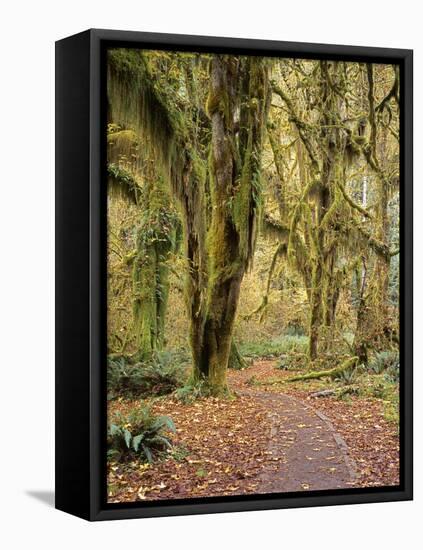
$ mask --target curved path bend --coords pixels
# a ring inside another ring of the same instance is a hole
[[[274,456],[282,457],[282,460],[278,460],[273,469],[266,469],[260,474],[259,493],[285,492],[293,492],[313,490],[324,490],[354,487],[356,477],[356,467],[354,461],[349,457],[347,444],[336,431],[327,417],[310,406],[293,397],[283,394],[250,390],[244,390],[240,393],[253,397],[264,406],[271,421],[271,431],[268,452]]]

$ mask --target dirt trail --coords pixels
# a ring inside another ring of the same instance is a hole
[[[274,361],[259,361],[252,368],[230,372],[230,385],[239,398],[232,400],[214,399],[201,399],[191,404],[185,404],[166,398],[155,403],[155,413],[171,415],[177,427],[175,447],[189,450],[188,456],[159,461],[149,468],[140,468],[136,461],[112,465],[109,473],[110,502],[142,500],[162,500],[208,496],[229,496],[255,494],[287,493],[345,488],[357,486],[355,462],[349,457],[347,446],[327,417],[296,397],[275,391],[266,391],[250,382],[255,366],[263,366],[262,373],[272,372]],[[120,411],[124,406],[131,408],[135,403],[116,404]]]
[[[277,461],[275,469],[270,470],[266,469],[261,473],[258,492],[295,492],[303,490],[322,490],[342,488],[354,485],[355,476],[355,464],[348,455],[348,449],[342,438],[337,434],[329,420],[322,414],[297,399],[287,395],[256,391],[251,389],[239,392],[262,403],[267,410],[271,421],[271,431],[268,451],[275,457],[282,456],[282,460]]]

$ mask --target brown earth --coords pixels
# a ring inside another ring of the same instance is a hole
[[[182,404],[171,396],[158,399],[153,405],[153,412],[171,416],[177,428],[176,434],[172,434],[173,447],[165,458],[150,466],[137,461],[117,463],[110,462],[108,477],[108,502],[179,499],[197,497],[276,493],[370,486],[395,485],[399,483],[399,449],[397,428],[383,419],[383,406],[375,400],[353,397],[347,401],[331,398],[310,398],[316,384],[286,384],[285,379],[293,374],[275,369],[275,361],[263,360],[242,371],[230,371],[229,382],[234,395],[234,399],[202,398],[191,404]],[[136,406],[139,402],[117,400],[111,403],[111,412],[119,410],[123,413]]]

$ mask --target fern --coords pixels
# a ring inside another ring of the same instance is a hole
[[[383,351],[376,354],[371,362],[370,361],[369,367],[372,372],[376,374],[380,374],[385,371],[390,371],[392,374],[395,370],[399,370],[399,356],[398,352],[394,351]]]
[[[167,416],[154,416],[148,407],[145,407],[132,412],[126,416],[117,413],[108,428],[108,457],[120,459],[124,457],[131,458],[137,456],[150,463],[152,462],[166,450],[172,448],[172,443],[165,433],[168,432],[175,432],[176,430],[173,420]]]
[[[167,352],[157,352],[148,359],[139,362],[135,364],[130,364],[122,357],[108,360],[108,366],[107,377],[109,393],[109,398],[113,398],[117,396],[122,395],[133,397],[143,397],[155,395],[164,395],[172,392],[183,383],[186,368],[188,361],[184,355]]]

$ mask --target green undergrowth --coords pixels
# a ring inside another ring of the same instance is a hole
[[[129,359],[122,356],[108,359],[107,371],[108,399],[112,399],[121,396],[133,398],[166,395],[183,385],[189,364],[189,356],[184,352],[167,352],[155,352],[147,359],[132,364]]]
[[[253,387],[267,387],[273,391],[289,394],[292,391],[306,392],[308,396],[318,392],[329,391],[329,395],[317,397],[315,403],[318,408],[319,399],[332,399],[341,400],[347,404],[354,398],[366,400],[370,399],[380,401],[383,406],[383,415],[386,421],[395,424],[399,424],[399,389],[396,365],[394,369],[391,363],[379,374],[375,374],[372,369],[362,366],[341,372],[334,378],[326,377],[319,379],[311,379],[288,381],[292,378],[306,374],[304,369],[290,370],[289,376],[274,375],[264,379],[260,379],[253,375],[248,379],[247,384]],[[279,370],[276,364],[275,373]]]
[[[305,354],[307,350],[308,340],[307,336],[290,335],[286,335],[272,340],[266,340],[254,342],[244,342],[239,344],[240,351],[243,356],[251,358],[266,358],[277,357],[283,355],[296,353],[301,354]]]
[[[123,458],[129,459],[138,458],[145,462],[151,463],[158,458],[163,455],[165,451],[172,448],[172,443],[168,435],[169,432],[175,432],[175,426],[171,418],[167,416],[155,416],[148,407],[140,407],[134,409],[125,415],[119,412],[115,413],[112,417],[108,426],[107,439],[108,450],[107,454],[109,459],[121,460]]]
[[[184,404],[192,404],[197,400],[202,398],[215,397],[230,399],[234,399],[235,396],[228,387],[223,391],[217,394],[208,384],[206,380],[202,380],[193,382],[190,378],[185,385],[175,390],[174,395],[177,400]]]
[[[305,369],[308,363],[308,357],[306,353],[300,352],[292,352],[288,353],[279,355],[279,360],[276,366],[279,370],[294,371],[300,371]]]
[[[369,370],[376,374],[380,374],[384,373],[386,379],[392,381],[399,381],[400,368],[400,364],[399,353],[396,351],[387,350],[375,354],[369,363]]]
[[[179,401],[184,404],[190,404],[200,398],[204,397],[208,397],[211,395],[206,383],[202,381],[195,383],[188,381],[185,385],[179,388],[175,392],[175,398]]]
[[[173,459],[178,462],[183,462],[190,454],[190,452],[185,446],[181,445],[175,446],[168,450],[169,458]]]

